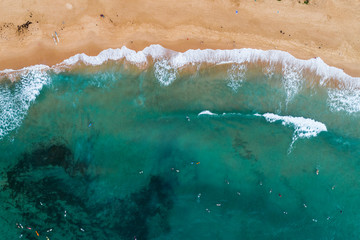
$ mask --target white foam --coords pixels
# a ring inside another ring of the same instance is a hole
[[[348,113],[355,113],[360,112],[360,89],[355,88],[351,88],[345,89],[347,88],[343,89],[328,89],[328,101],[327,101],[331,111],[344,111]]]
[[[323,62],[323,60],[319,57],[306,60],[297,59],[289,53],[278,50],[262,50],[243,48],[245,49],[222,50],[213,50],[209,49],[201,50],[189,50],[183,53],[175,53],[171,58],[170,64],[177,68],[184,66],[191,63],[199,63],[203,62],[216,64],[219,63],[235,63],[258,62],[258,61],[267,62],[271,64],[278,63],[289,66],[294,66],[298,68],[305,68],[315,73],[319,76],[325,79],[333,78],[345,80],[359,80],[360,78],[355,78],[348,75],[341,69],[329,66]]]
[[[360,77],[352,77],[348,75],[341,69],[329,66],[319,57],[306,60],[297,59],[289,53],[278,50],[269,50],[247,49],[219,50],[205,49],[189,50],[183,53],[170,50],[158,45],[152,45],[140,51],[131,50],[124,46],[119,49],[107,49],[103,51],[96,56],[89,56],[83,53],[71,57],[58,64],[51,67],[55,72],[59,72],[63,68],[69,67],[80,62],[89,65],[100,65],[110,60],[116,61],[123,59],[139,66],[146,66],[150,58],[156,62],[160,61],[155,70],[155,75],[162,85],[167,86],[171,84],[176,78],[178,69],[190,64],[208,63],[215,64],[242,64],[250,62],[266,62],[270,67],[281,63],[284,72],[283,83],[286,93],[286,103],[290,102],[300,89],[303,81],[302,73],[303,69],[307,69],[320,77],[320,85],[324,86],[328,83],[330,79],[336,79],[340,82],[342,87],[338,93],[329,93],[329,108],[334,111],[344,110],[350,112],[359,112],[358,101],[351,103],[354,98],[351,92],[348,98],[342,90],[347,89],[352,90],[352,86],[360,83]],[[238,89],[241,85],[245,73],[242,69],[233,80],[230,79],[229,85],[234,89]],[[27,71],[28,67],[17,71],[9,69],[1,71],[0,74],[6,74],[10,75],[16,72]],[[49,66],[42,65],[38,65],[30,68],[34,68],[49,69]],[[266,69],[266,75],[272,76]]]
[[[288,116],[280,116],[276,114],[270,113],[266,113],[262,115],[267,121],[273,123],[271,122],[281,121],[283,126],[291,126],[295,128],[295,132],[298,137],[301,138],[308,138],[317,136],[320,132],[325,131],[327,131],[326,125],[322,123],[309,118],[298,117]]]
[[[28,68],[26,73],[22,74],[21,81],[12,86],[2,86],[0,89],[0,140],[11,131],[12,131],[21,125],[22,121],[26,115],[29,108],[31,104],[36,98],[43,86],[49,82],[49,78],[45,71],[44,73],[42,66],[38,68]]]
[[[293,66],[290,65],[285,63],[282,70],[283,72],[282,82],[286,93],[286,106],[292,100],[299,91],[303,82],[302,69],[301,67]]]
[[[136,51],[129,49],[124,46],[120,49],[107,49],[101,52],[96,56],[89,56],[83,53],[79,54],[77,54],[65,60],[59,64],[58,65],[58,66],[69,65],[73,65],[79,62],[81,62],[87,65],[100,65],[106,62],[107,61],[112,60],[116,61],[118,60],[125,59],[129,62],[139,64],[148,62],[147,61],[146,56],[143,51],[136,52]]]
[[[269,65],[263,68],[263,72],[269,79],[272,78],[275,72],[275,66],[273,65]]]
[[[199,116],[204,115],[210,115],[215,116],[219,114],[212,113],[212,112],[208,110],[205,110],[201,112],[197,115]]]
[[[243,81],[245,81],[245,77],[247,68],[246,65],[240,64],[233,64],[229,70],[228,71],[228,75],[229,81],[227,85],[234,91],[237,92],[238,88],[240,88],[242,85]]]
[[[157,65],[155,72],[156,77],[162,85],[167,86],[176,80],[178,69],[190,64],[206,63],[219,64],[240,64],[259,61],[266,62],[271,66],[278,64],[282,64],[284,73],[283,80],[283,85],[286,92],[286,104],[288,104],[300,90],[303,82],[303,78],[302,73],[303,69],[307,69],[320,77],[320,85],[324,86],[330,79],[336,79],[343,83],[344,89],[348,86],[360,81],[360,77],[352,77],[348,75],[341,69],[329,66],[319,57],[306,60],[297,59],[289,53],[278,50],[263,50],[251,49],[215,50],[208,49],[202,50],[189,50],[183,53],[166,49],[159,45],[151,45],[142,51],[136,52],[125,47],[118,49],[108,49],[103,51],[97,56],[91,57],[84,54],[79,54],[64,61],[57,66],[67,65],[71,65],[81,61],[86,64],[97,65],[102,64],[109,60],[116,60],[125,59],[130,62],[139,65],[148,64],[148,58],[158,61],[167,60]],[[329,107],[334,111],[344,110],[350,112],[360,112],[358,101],[350,103],[354,98],[352,93],[348,97],[340,91],[336,96],[330,93]],[[244,79],[246,69],[239,69],[238,73],[229,71],[229,86],[236,91],[241,85]],[[273,75],[267,71],[266,75],[271,77]]]
[[[44,72],[50,69],[50,67],[46,65],[38,64],[40,65],[35,65],[27,67],[21,68],[23,69],[15,70],[11,69],[7,69],[0,71],[0,78],[2,75],[6,75],[10,80],[15,81],[17,76],[25,75],[29,73],[29,72],[33,72],[37,71],[40,72]]]
[[[255,114],[255,116],[263,116],[268,122],[272,123],[277,121],[281,121],[282,125],[286,126],[290,126],[294,128],[294,131],[292,141],[289,148],[288,153],[290,153],[292,149],[293,145],[297,139],[302,138],[307,138],[316,137],[320,132],[327,131],[327,129],[326,125],[322,123],[309,118],[298,117],[288,116],[280,116],[276,114],[270,113],[266,113],[262,115],[259,114]]]
[[[144,48],[144,50],[142,51],[145,55],[146,56],[150,56],[155,60],[162,59],[165,57],[174,55],[178,52],[168,49],[167,49],[161,46],[162,45],[154,44],[156,45],[151,45],[148,47]]]
[[[164,48],[160,45],[151,45],[143,50],[137,52],[124,46],[119,49],[107,49],[103,51],[96,56],[89,56],[83,53],[75,55],[51,67],[53,68],[65,65],[72,65],[81,62],[90,65],[99,65],[109,60],[115,60],[125,59],[132,63],[141,64],[148,63],[147,58],[151,57],[155,60],[166,58],[169,60],[169,64],[175,68],[179,68],[189,64],[198,63],[212,63],[216,64],[227,63],[241,63],[263,61],[271,64],[278,63],[303,69],[305,68],[310,70],[324,79],[336,78],[342,80],[360,80],[360,78],[352,77],[348,75],[341,69],[329,66],[324,63],[322,59],[318,57],[307,60],[296,59],[294,56],[286,52],[278,50],[263,50],[243,48],[244,49],[223,50],[201,49],[193,50],[188,50],[183,53],[174,51]]]
[[[176,78],[178,73],[176,69],[170,66],[167,60],[166,59],[162,59],[164,60],[157,61],[154,66],[154,73],[156,78],[160,83],[162,85],[167,86],[171,84]]]

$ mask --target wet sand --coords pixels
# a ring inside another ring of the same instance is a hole
[[[140,50],[151,44],[160,44],[164,47],[178,51],[185,51],[189,49],[229,49],[240,48],[273,49],[284,50],[301,59],[320,57],[329,65],[341,68],[351,76],[360,76],[360,41],[358,37],[360,32],[360,2],[344,0],[340,1],[328,0],[310,0],[309,4],[292,0],[284,1],[266,0],[246,1],[234,0],[160,1],[148,1],[142,0],[130,1],[96,0],[64,1],[53,2],[48,0],[15,2],[6,0],[0,3],[0,69],[19,69],[26,66],[40,64],[53,65],[77,53],[85,53],[89,55],[96,55],[104,49],[126,46],[131,49]],[[52,34],[56,39],[55,32],[57,33],[60,41],[55,44]]]

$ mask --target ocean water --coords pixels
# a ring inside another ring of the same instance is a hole
[[[0,84],[0,239],[242,239],[358,239],[360,234],[360,127],[360,90],[358,79],[349,77],[337,69],[328,67],[319,58],[307,61],[297,60],[278,52],[190,51],[181,55],[156,46],[137,53],[127,49],[105,51],[96,57],[77,55],[54,67],[39,66],[18,72],[5,71]]]

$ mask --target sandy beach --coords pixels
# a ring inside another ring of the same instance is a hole
[[[77,53],[85,53],[89,55],[96,55],[101,51],[108,48],[119,48],[124,46],[138,51],[151,44],[160,44],[167,48],[182,52],[188,49],[232,49],[237,48],[276,49],[286,51],[301,59],[320,57],[329,65],[343,69],[348,75],[360,77],[360,13],[360,2],[347,0],[310,0],[308,4],[295,0],[255,0],[251,1],[229,0],[207,0],[185,1],[164,0],[150,1],[141,0],[127,1],[101,0],[55,1],[45,0],[15,1],[5,0],[0,2],[0,69],[19,69],[23,67],[38,64],[53,65]]]

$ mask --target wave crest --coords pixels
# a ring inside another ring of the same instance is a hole
[[[308,118],[288,116],[281,116],[271,113],[266,113],[262,115],[256,113],[256,116],[263,116],[268,122],[272,123],[277,121],[281,121],[282,125],[286,126],[290,126],[294,128],[294,131],[292,139],[292,143],[291,143],[289,148],[288,153],[291,153],[291,151],[296,140],[300,138],[307,138],[316,137],[320,132],[327,131],[327,129],[326,125],[320,122]]]
[[[272,123],[280,121],[283,126],[289,126],[294,128],[294,132],[293,134],[292,141],[288,150],[288,153],[291,153],[294,144],[297,139],[316,137],[320,132],[326,132],[327,128],[325,124],[314,120],[309,118],[300,117],[286,116],[282,116],[272,113],[259,114],[257,113],[252,115],[248,114],[244,115],[240,113],[224,113],[220,115],[212,112],[208,110],[204,110],[198,114],[198,116],[207,115],[219,117],[226,116],[239,116],[252,117],[250,116],[264,117],[268,123]]]

